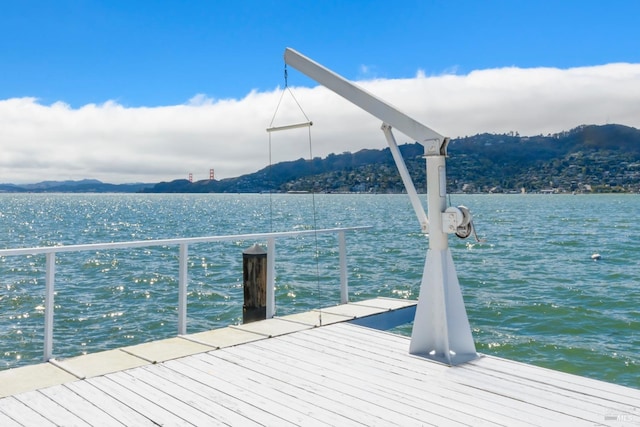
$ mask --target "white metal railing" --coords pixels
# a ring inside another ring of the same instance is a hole
[[[113,249],[125,249],[143,247],[179,245],[178,307],[178,335],[186,334],[187,324],[188,244],[244,240],[267,240],[267,297],[266,318],[272,318],[275,313],[275,240],[279,238],[294,237],[312,234],[319,234],[338,233],[340,277],[340,303],[348,303],[348,288],[345,232],[372,228],[367,226],[357,227],[264,233],[168,239],[105,243],[27,248],[5,249],[0,249],[0,256],[11,256],[45,254],[46,258],[45,279],[45,309],[44,332],[44,362],[52,358],[53,348],[54,289],[56,252],[74,252]]]

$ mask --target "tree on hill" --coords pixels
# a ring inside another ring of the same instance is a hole
[[[640,187],[640,130],[620,125],[586,125],[553,135],[524,137],[515,132],[504,134],[481,134],[452,140],[448,149],[450,159],[447,164],[449,192],[472,191],[519,191],[522,187],[529,191],[552,189],[559,191],[587,191],[591,188],[597,191],[638,191]],[[159,184],[147,192],[275,192],[298,191],[333,192],[402,192],[404,189],[389,149],[380,150],[368,149],[353,153],[331,154],[324,159],[301,159],[276,164],[254,173],[219,181],[204,181],[193,183],[183,180]],[[399,147],[418,191],[426,189],[425,161],[422,145],[413,142]]]

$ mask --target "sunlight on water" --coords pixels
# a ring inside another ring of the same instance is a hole
[[[450,243],[478,351],[640,388],[640,279],[640,251],[634,225],[640,213],[640,197],[633,195],[451,195],[451,204],[469,206],[482,242],[450,238]],[[316,215],[310,195],[113,195],[1,194],[0,199],[0,247],[10,248],[236,234],[367,225],[373,229],[347,234],[350,298],[355,301],[379,296],[417,299],[428,240],[421,235],[407,195],[315,195]],[[178,246],[58,254],[56,259],[54,356],[66,357],[173,336],[177,333]],[[42,359],[44,312],[44,256],[0,257],[0,368],[36,363]],[[256,241],[189,245],[188,332],[195,332],[242,322],[242,252]],[[282,315],[339,303],[338,244],[333,234],[277,240],[276,286],[277,310]],[[411,325],[403,325],[393,332],[410,335]],[[595,253],[602,255],[600,261],[590,258]]]

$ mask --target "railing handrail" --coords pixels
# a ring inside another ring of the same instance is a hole
[[[275,313],[275,238],[334,233],[338,233],[340,280],[340,295],[341,303],[348,303],[348,291],[345,232],[359,230],[370,229],[370,226],[349,227],[325,229],[243,234],[182,238],[174,238],[120,242],[64,245],[40,247],[5,249],[0,249],[0,257],[5,256],[33,255],[42,254],[46,255],[45,280],[44,361],[51,360],[53,353],[53,335],[55,264],[55,257],[57,252],[75,252],[97,250],[124,249],[143,247],[179,245],[178,302],[178,335],[186,334],[187,322],[188,244],[241,240],[267,240],[268,263],[267,268],[267,295],[266,318],[272,318]]]
[[[370,226],[358,226],[354,227],[348,227],[325,229],[259,233],[223,235],[183,238],[154,239],[118,242],[65,245],[19,248],[14,248],[0,249],[0,256],[30,255],[63,252],[73,252],[93,250],[112,249],[124,249],[140,247],[174,245],[184,243],[188,244],[238,240],[261,239],[284,237],[294,237],[302,235],[336,233],[343,231],[351,231],[368,229],[373,228]]]

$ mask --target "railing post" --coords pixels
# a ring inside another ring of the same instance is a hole
[[[47,252],[46,257],[45,294],[45,310],[44,333],[44,353],[43,358],[45,362],[49,361],[52,357],[53,347],[53,331],[54,309],[54,293],[55,271],[55,252]]]
[[[180,243],[179,250],[179,285],[178,308],[178,334],[182,335],[186,334],[187,328],[187,292],[188,270],[188,247],[187,243]]]
[[[275,250],[275,237],[269,237],[267,241],[267,278],[266,301],[266,319],[274,318],[275,313],[275,257],[276,259]]]
[[[348,285],[347,270],[346,247],[346,240],[344,231],[340,231],[338,234],[339,244],[339,254],[340,276],[340,299],[342,305],[348,303]]]

